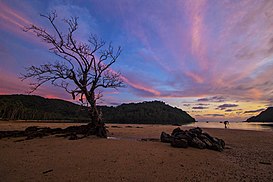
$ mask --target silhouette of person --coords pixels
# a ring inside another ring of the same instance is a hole
[[[230,123],[228,121],[224,121],[225,128],[227,128],[227,125]]]

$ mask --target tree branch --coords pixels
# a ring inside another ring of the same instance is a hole
[[[124,86],[120,74],[109,69],[116,62],[122,51],[120,47],[115,51],[111,43],[104,49],[106,42],[94,35],[90,36],[87,42],[82,42],[76,39],[74,34],[78,29],[78,17],[73,17],[69,19],[64,19],[64,24],[67,28],[67,30],[62,32],[58,27],[65,27],[61,25],[57,25],[57,13],[54,11],[47,15],[40,14],[42,17],[48,20],[52,31],[48,31],[41,27],[32,24],[24,29],[25,33],[31,31],[39,38],[51,47],[49,50],[54,53],[57,57],[62,59],[64,62],[57,61],[54,63],[49,63],[38,66],[31,66],[26,69],[26,74],[22,74],[21,80],[34,78],[35,82],[31,84],[31,92],[35,91],[42,85],[48,82],[63,89],[70,94],[71,94],[73,99],[80,96],[80,100],[83,104],[85,98],[89,102],[90,106],[95,107],[96,100],[102,97],[102,91],[97,92],[96,89],[100,88],[116,88]]]

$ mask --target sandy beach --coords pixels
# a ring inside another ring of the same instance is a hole
[[[70,140],[58,137],[52,136],[36,139],[17,142],[19,138],[5,139],[0,139],[0,181],[273,181],[273,132],[269,131],[252,131],[225,129],[215,129],[203,128],[203,130],[214,136],[224,139],[226,143],[226,149],[222,152],[218,152],[206,149],[202,150],[194,148],[181,149],[173,148],[168,144],[163,143],[156,141],[140,141],[141,138],[159,138],[162,131],[170,133],[176,126],[152,125],[130,125],[112,124],[107,126],[112,139],[102,139],[94,137],[90,137],[78,140]],[[22,123],[0,122],[0,130],[7,130],[24,129],[29,126],[38,126],[63,127],[69,126],[75,124],[57,123]],[[181,129],[190,129],[182,126]]]

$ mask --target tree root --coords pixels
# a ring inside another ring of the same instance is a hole
[[[102,138],[107,138],[107,132],[108,132],[104,124],[102,125],[93,126],[89,124],[88,125],[72,126],[70,126],[64,129],[60,128],[39,127],[35,126],[31,126],[22,131],[15,130],[13,131],[0,131],[0,139],[3,138],[9,138],[26,137],[25,140],[28,140],[36,138],[41,138],[45,136],[55,135],[59,137],[64,137],[69,139],[70,140],[75,140],[79,139],[84,138],[91,135],[95,135]]]

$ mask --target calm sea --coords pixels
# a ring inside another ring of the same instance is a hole
[[[229,122],[229,125],[227,125],[228,128],[233,129],[251,130],[264,131],[273,131],[273,123],[267,122]],[[216,122],[198,122],[194,123],[185,125],[186,126],[196,127],[207,128],[224,128],[224,123]]]

